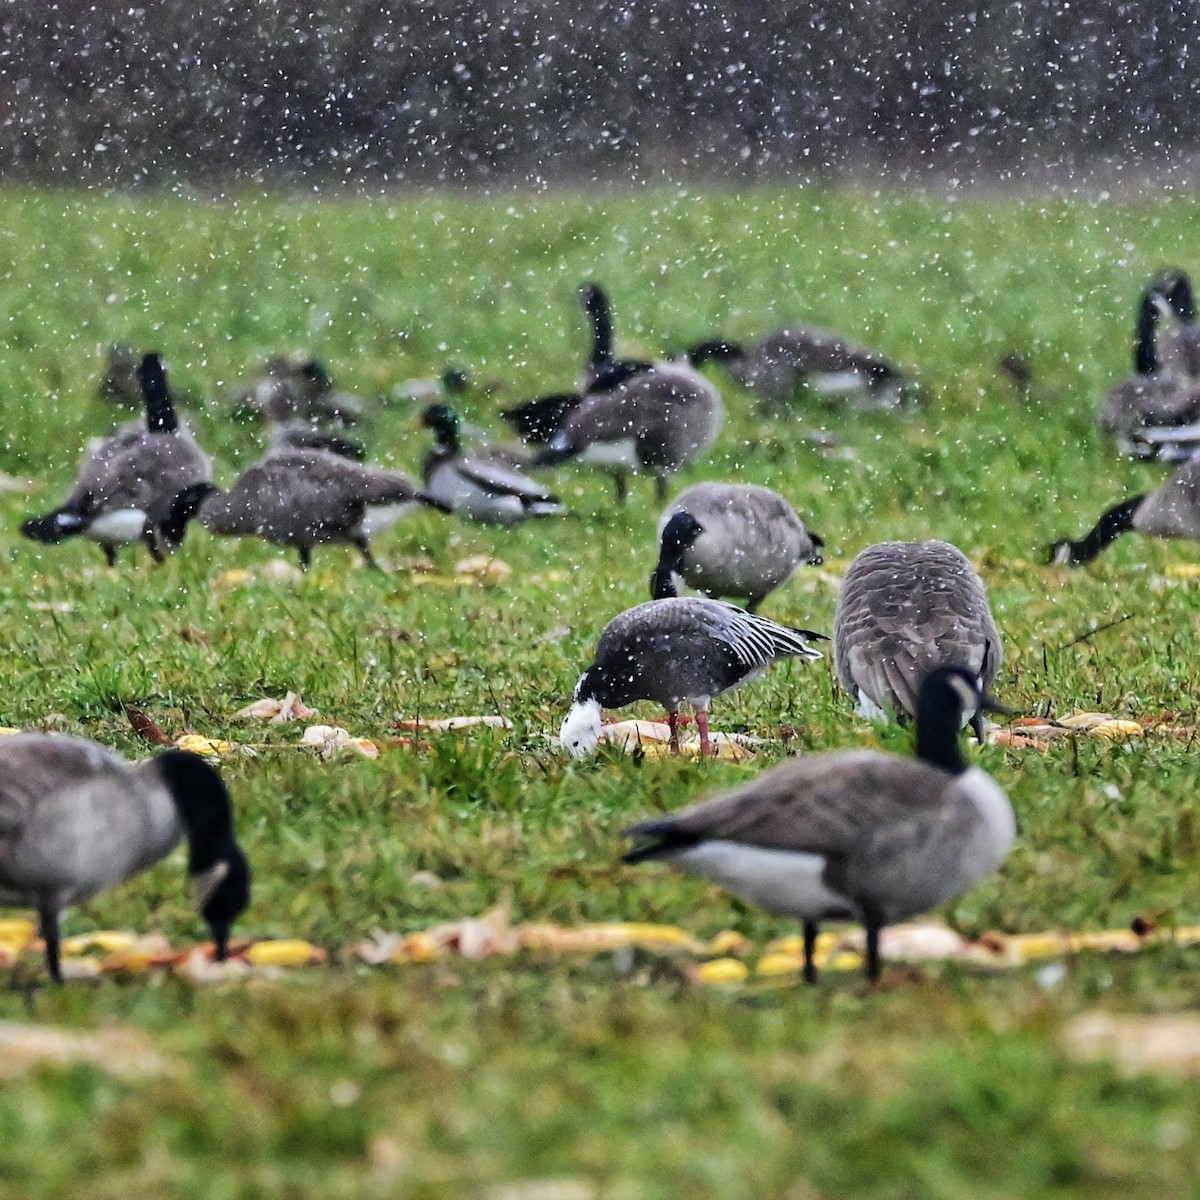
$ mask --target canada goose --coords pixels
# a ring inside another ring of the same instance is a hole
[[[369,539],[420,504],[444,510],[446,506],[421,492],[413,482],[400,473],[356,463],[322,450],[280,450],[272,451],[246,469],[227,492],[214,489],[198,508],[200,523],[217,536],[256,536],[277,545],[296,548],[302,569],[310,566],[312,548],[318,544],[341,543],[357,546],[368,568],[380,570],[370,551]]]
[[[1015,819],[1009,799],[988,773],[967,763],[959,744],[959,727],[982,711],[1005,711],[982,690],[973,669],[943,665],[921,683],[917,708],[915,760],[870,750],[828,752],[789,760],[742,786],[666,817],[640,822],[623,833],[635,844],[623,858],[627,864],[659,859],[686,872],[712,879],[749,903],[803,921],[805,981],[817,981],[813,955],[820,920],[856,920],[866,928],[866,976],[874,982],[880,975],[879,937],[882,927],[945,904],[994,872],[1002,864],[1015,840]]]
[[[787,657],[820,658],[821,654],[808,643],[810,639],[826,640],[823,635],[784,626],[721,601],[695,598],[674,598],[648,601],[621,613],[606,626],[598,641],[594,661],[577,681],[571,709],[562,724],[559,738],[571,755],[582,758],[598,746],[602,709],[622,707],[640,700],[655,700],[667,710],[672,751],[679,752],[678,726],[681,704],[686,701],[695,708],[702,754],[709,753],[708,708],[710,699],[759,676],[772,664]]]
[[[770,592],[788,580],[801,563],[820,564],[823,539],[809,531],[784,497],[767,488],[750,485],[707,482],[685,489],[668,505],[659,524],[660,558],[650,583],[654,600],[678,595],[677,578],[711,598],[731,596],[747,598],[747,610],[752,613]]]
[[[1123,533],[1136,532],[1149,537],[1186,539],[1200,542],[1200,458],[1193,458],[1183,463],[1168,481],[1151,493],[1131,497],[1105,511],[1092,529],[1081,540],[1060,539],[1050,547],[1049,560],[1052,564],[1079,566],[1090,562]]]
[[[98,385],[97,391],[100,399],[125,407],[136,408],[142,405],[142,391],[138,376],[141,357],[136,350],[124,343],[114,343],[109,350],[107,368]]]
[[[146,869],[164,858],[185,836],[190,844],[188,870],[199,910],[211,929],[218,961],[226,959],[231,925],[249,904],[250,878],[248,863],[235,840],[229,796],[217,771],[197,755],[171,749],[135,767],[95,742],[57,735],[21,734],[4,739],[0,747],[0,904],[34,907],[38,911],[49,974],[61,983],[59,922],[62,911]]]
[[[1102,430],[1116,439],[1121,453],[1144,457],[1158,454],[1163,443],[1153,434],[1200,422],[1200,329],[1193,324],[1195,309],[1189,280],[1182,274],[1168,274],[1152,280],[1140,295],[1134,340],[1134,374],[1113,386],[1105,395],[1097,419]]]
[[[51,545],[80,534],[99,543],[109,566],[115,564],[117,546],[143,540],[156,560],[161,561],[179,545],[182,535],[171,514],[188,513],[203,497],[212,478],[211,461],[186,430],[179,427],[159,354],[145,354],[139,369],[146,413],[145,424],[131,423],[98,444],[84,456],[75,483],[64,504],[48,514],[26,520],[20,528],[23,536]]]
[[[629,473],[646,473],[654,475],[657,499],[665,502],[668,476],[695,461],[716,439],[723,423],[724,409],[719,394],[711,384],[692,368],[662,364],[631,376],[611,391],[590,395],[569,413],[534,460],[534,467],[552,466],[571,460],[602,469],[612,474],[619,503],[625,501]]]
[[[362,404],[357,398],[336,391],[327,367],[317,358],[279,356],[268,361],[262,376],[234,393],[234,411],[249,412],[262,419],[279,422],[297,419],[312,422],[354,423],[362,415]]]
[[[982,582],[964,553],[942,540],[880,542],[863,550],[852,561],[843,580],[834,619],[834,665],[839,684],[857,701],[859,715],[873,719],[892,713],[900,720],[916,715],[921,681],[931,670],[954,663],[977,674],[985,691],[991,685],[1002,662],[1001,642]],[[982,717],[976,712],[975,735],[983,741]]]
[[[547,443],[569,415],[590,395],[608,393],[633,376],[652,369],[656,364],[648,360],[617,358],[613,351],[613,327],[611,303],[605,290],[597,283],[585,283],[579,290],[579,299],[591,325],[591,348],[576,391],[550,394],[502,411],[501,415],[523,441],[539,445]]]
[[[718,362],[740,385],[755,393],[764,409],[786,409],[804,386],[819,396],[833,398],[856,394],[861,396],[860,408],[893,407],[903,399],[904,378],[898,367],[879,354],[852,343],[826,330],[811,327],[780,329],[747,346],[721,338],[699,343],[684,353],[696,365],[709,360]]]
[[[426,494],[457,514],[482,523],[512,524],[531,517],[559,515],[566,511],[558,499],[533,480],[499,460],[481,455],[468,455],[462,450],[459,415],[445,404],[427,406],[422,415],[422,424],[434,433],[434,444],[426,456],[423,467],[423,483]]]

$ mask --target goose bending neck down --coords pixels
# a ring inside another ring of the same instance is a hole
[[[226,959],[231,926],[250,901],[250,868],[235,838],[229,795],[217,771],[199,756],[173,749],[135,767],[93,741],[52,735],[22,733],[0,742],[0,903],[37,908],[51,979],[62,982],[60,920],[62,911],[142,871],[164,858],[183,837],[188,842],[188,870],[197,907],[209,926],[218,960]]]
[[[679,752],[679,715],[683,702],[691,703],[696,713],[702,755],[709,753],[708,707],[710,699],[761,675],[774,663],[788,657],[819,659],[822,655],[810,644],[824,635],[782,625],[720,601],[690,598],[655,600],[633,607],[614,618],[600,635],[593,663],[580,677],[574,691],[572,706],[561,726],[560,740],[569,753],[580,758],[594,751],[600,739],[602,709],[622,707],[640,700],[654,700],[667,710],[671,751]]]
[[[1006,795],[989,775],[968,764],[959,744],[960,725],[980,710],[1007,712],[983,691],[974,672],[954,665],[937,668],[922,682],[917,709],[916,759],[867,750],[839,751],[800,757],[769,770],[743,786],[667,816],[640,822],[623,833],[633,844],[624,862],[662,861],[687,873],[710,878],[736,895],[767,910],[803,922],[805,981],[816,982],[815,948],[820,921],[854,919],[865,926],[867,976],[874,982],[880,975],[880,933],[885,926],[945,904],[997,870],[1015,841],[1015,817]]]

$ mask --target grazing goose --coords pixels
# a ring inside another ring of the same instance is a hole
[[[496,458],[465,454],[461,446],[460,421],[457,412],[443,404],[429,406],[422,414],[422,424],[434,433],[434,444],[426,456],[423,467],[424,493],[458,515],[483,523],[512,524],[531,517],[560,515],[566,511],[558,499],[534,481]]]
[[[1015,839],[1015,818],[1008,798],[990,775],[966,762],[958,742],[960,725],[982,711],[1005,711],[981,690],[975,670],[945,665],[924,678],[918,696],[916,759],[868,750],[838,751],[791,759],[740,787],[666,817],[645,821],[624,831],[634,844],[623,861],[661,860],[688,873],[712,879],[736,895],[775,914],[803,921],[805,981],[816,982],[813,954],[820,921],[856,920],[865,926],[867,977],[874,982],[880,975],[879,937],[883,927],[945,904],[993,873],[1004,861]]]
[[[1050,547],[1049,560],[1052,564],[1078,566],[1090,562],[1123,533],[1136,532],[1149,537],[1186,539],[1200,542],[1200,458],[1193,458],[1182,464],[1168,481],[1151,493],[1132,497],[1113,506],[1103,513],[1092,530],[1079,540],[1060,539]]]
[[[1134,341],[1134,374],[1113,386],[1105,395],[1097,419],[1102,430],[1115,438],[1122,453],[1141,457],[1156,456],[1169,441],[1169,430],[1200,422],[1200,330],[1192,323],[1195,313],[1190,283],[1184,275],[1165,275],[1151,281],[1140,296]]]
[[[322,450],[358,462],[365,458],[365,449],[360,442],[339,432],[324,428],[319,424],[296,418],[290,420],[269,422],[269,452],[296,450]]]
[[[790,504],[778,493],[761,486],[705,482],[683,490],[667,508],[659,525],[660,559],[651,580],[652,599],[663,599],[678,595],[678,579],[712,598],[731,596],[747,598],[747,610],[753,612],[770,592],[788,580],[801,563],[820,564],[823,539],[809,532]]]
[[[601,633],[593,663],[578,679],[571,709],[562,723],[560,739],[572,756],[583,757],[598,746],[602,709],[622,707],[640,700],[654,700],[667,709],[671,750],[679,752],[679,710],[685,700],[695,708],[702,755],[709,753],[708,708],[710,699],[761,675],[772,664],[787,657],[820,658],[821,654],[809,644],[810,639],[826,640],[823,635],[784,626],[721,601],[693,598],[673,598],[646,602],[617,615]]]
[[[220,536],[256,536],[274,544],[297,549],[302,569],[309,568],[313,546],[339,542],[357,547],[368,567],[379,570],[369,548],[369,539],[421,504],[444,510],[445,506],[421,492],[411,480],[399,473],[357,463],[322,450],[281,450],[272,451],[248,468],[227,491],[212,490],[199,509],[199,520],[211,532]]]
[[[145,424],[128,424],[90,450],[84,457],[74,485],[63,505],[46,515],[27,519],[20,528],[23,535],[41,543],[54,544],[81,534],[99,543],[109,566],[115,565],[117,546],[143,540],[156,560],[161,561],[182,541],[182,529],[175,517],[193,513],[211,485],[211,461],[186,430],[179,427],[160,356],[153,352],[144,357],[138,371],[146,410]]]
[[[607,471],[613,478],[619,503],[625,501],[629,473],[653,474],[658,500],[665,502],[668,476],[693,462],[717,439],[725,416],[719,392],[693,368],[669,364],[655,365],[651,369],[632,375],[610,391],[587,396],[579,406],[570,411],[533,462],[539,468],[572,460]]]
[[[142,391],[138,375],[141,357],[132,347],[123,343],[114,343],[109,350],[107,368],[98,385],[97,391],[99,398],[122,407],[137,408],[143,404]]]
[[[928,673],[941,665],[956,664],[976,673],[984,690],[990,686],[1002,662],[1001,642],[982,582],[964,553],[944,541],[884,542],[866,548],[854,558],[844,578],[834,617],[834,662],[838,682],[857,702],[859,715],[872,719],[892,714],[901,721],[916,714],[920,684]],[[976,712],[975,735],[983,741],[982,717]]]
[[[805,386],[821,397],[837,398],[855,394],[861,396],[861,408],[892,408],[903,399],[904,376],[893,363],[876,353],[819,328],[791,328],[775,331],[748,347],[722,338],[699,343],[684,354],[695,365],[708,360],[717,361],[740,385],[755,393],[765,409],[785,410]]]
[[[197,755],[171,749],[135,767],[95,742],[56,735],[20,734],[0,742],[0,904],[34,907],[38,912],[50,976],[61,983],[59,922],[62,911],[144,870],[163,859],[185,836],[190,844],[188,869],[199,910],[211,929],[218,961],[226,959],[231,925],[249,904],[250,868],[235,840],[229,796],[216,770]]]

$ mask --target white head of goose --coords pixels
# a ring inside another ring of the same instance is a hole
[[[226,958],[231,925],[249,904],[250,870],[234,834],[229,796],[217,771],[200,757],[173,749],[135,767],[96,743],[81,739],[39,734],[21,734],[0,742],[0,904],[30,906],[38,911],[50,977],[61,983],[59,922],[62,911],[146,869],[167,856],[183,836],[189,843],[188,871],[199,910],[211,929],[217,960]]]
[[[456,514],[481,523],[509,525],[534,517],[562,515],[566,510],[557,497],[507,463],[480,453],[467,455],[462,448],[460,419],[456,411],[443,403],[426,407],[421,417],[423,425],[433,432],[434,442],[423,463],[424,493]]]
[[[830,400],[855,395],[861,408],[892,408],[903,400],[905,379],[898,367],[883,356],[822,329],[809,327],[780,329],[747,346],[727,339],[710,339],[693,346],[683,354],[693,365],[715,360],[737,383],[755,393],[765,409],[787,410],[802,388]]]
[[[20,533],[33,540],[51,545],[81,534],[99,543],[109,566],[114,565],[118,546],[144,540],[155,560],[161,561],[180,544],[172,513],[193,511],[211,488],[211,461],[187,431],[179,426],[160,355],[149,352],[137,369],[145,406],[145,423],[124,426],[85,455],[74,485],[64,504],[50,513],[24,521]]]
[[[679,750],[678,726],[681,705],[688,701],[696,712],[702,754],[710,751],[707,716],[710,699],[761,675],[774,663],[788,657],[821,658],[809,642],[826,639],[820,634],[784,626],[720,601],[691,598],[653,600],[625,611],[613,619],[601,634],[592,665],[578,679],[571,708],[563,722],[559,736],[564,747],[575,757],[587,756],[599,743],[602,709],[617,708],[642,700],[656,701],[667,710],[673,752]]]
[[[1183,463],[1169,480],[1150,494],[1130,497],[1105,511],[1091,530],[1080,540],[1060,539],[1049,548],[1049,563],[1076,566],[1089,563],[1123,533],[1136,532],[1148,537],[1181,539],[1200,541],[1200,458],[1193,458]]]
[[[829,752],[789,760],[738,788],[664,818],[647,820],[624,831],[634,844],[623,860],[632,863],[658,859],[688,873],[712,879],[735,895],[772,913],[803,922],[805,980],[815,982],[814,948],[821,920],[855,920],[866,928],[866,973],[873,982],[880,974],[879,932],[886,926],[943,905],[993,873],[1003,863],[1016,837],[1015,817],[1007,796],[987,773],[968,764],[958,743],[961,724],[979,711],[1005,711],[981,690],[974,670],[943,665],[922,681],[917,708],[916,759],[867,750]]]
[[[668,505],[659,524],[660,558],[651,580],[652,599],[663,599],[678,595],[678,579],[712,598],[733,596],[747,599],[747,610],[753,613],[769,593],[788,580],[800,564],[820,565],[823,540],[808,530],[789,503],[772,489],[750,485],[706,482],[684,490]]]
[[[421,505],[446,511],[445,505],[421,491],[408,477],[400,473],[354,462],[325,450],[273,450],[247,469],[226,492],[213,489],[199,508],[199,520],[211,533],[221,536],[256,536],[274,544],[296,549],[303,570],[310,566],[312,549],[319,544],[341,543],[356,546],[368,567],[380,570],[370,550],[370,539]]]
[[[984,689],[990,687],[1002,662],[1001,642],[982,582],[965,554],[942,540],[883,542],[864,549],[853,560],[843,580],[835,613],[834,658],[837,681],[857,702],[860,715],[873,719],[891,714],[901,721],[917,713],[919,687],[928,673],[941,665],[956,664],[975,673]],[[982,717],[976,714],[975,732],[982,742]]]

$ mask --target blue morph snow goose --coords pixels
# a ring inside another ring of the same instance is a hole
[[[808,530],[788,501],[769,488],[743,484],[705,482],[683,490],[667,507],[659,524],[660,557],[651,581],[652,598],[661,599],[678,595],[678,579],[709,596],[746,598],[748,611],[754,612],[768,594],[788,580],[801,564],[821,564],[822,538]]]
[[[622,707],[640,700],[656,701],[667,710],[672,751],[679,752],[678,724],[681,705],[688,701],[696,711],[702,755],[710,750],[707,713],[710,699],[761,675],[770,665],[787,657],[821,658],[810,642],[824,637],[818,633],[784,626],[721,601],[692,598],[652,600],[622,612],[609,623],[599,638],[593,662],[577,681],[572,706],[561,726],[561,743],[574,756],[583,757],[598,746],[602,709]]]
[[[872,718],[892,714],[902,721],[916,714],[919,688],[927,673],[940,666],[954,663],[976,673],[986,691],[1002,663],[1001,641],[982,582],[965,554],[943,540],[881,542],[865,549],[854,558],[844,578],[835,613],[834,660],[838,682],[856,700],[860,715]],[[976,714],[975,731],[982,741],[982,718]]]
[[[171,749],[135,767],[99,744],[82,739],[40,734],[22,734],[0,740],[0,904],[35,907],[39,915],[49,974],[61,982],[59,920],[63,910],[147,869],[162,859],[185,837],[189,844],[188,870],[199,910],[210,927],[219,961],[226,957],[231,925],[249,903],[250,867],[235,840],[229,796],[217,771],[199,756]]]
[[[1015,819],[1009,799],[989,774],[968,764],[959,745],[959,727],[981,710],[1005,711],[981,690],[976,670],[946,665],[929,674],[921,684],[917,709],[915,760],[867,749],[831,752],[791,759],[740,787],[666,817],[644,821],[624,832],[634,842],[625,862],[659,860],[688,873],[709,878],[750,903],[803,922],[805,980],[815,982],[814,948],[821,920],[855,920],[865,925],[867,977],[876,981],[880,972],[879,938],[882,927],[945,904],[990,875],[1003,863],[1015,839]]]

